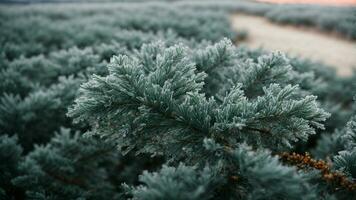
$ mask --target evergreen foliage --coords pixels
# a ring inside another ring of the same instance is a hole
[[[20,142],[22,144],[26,151],[32,148],[33,144],[47,142],[50,138],[52,133],[60,128],[60,126],[70,125],[72,121],[65,116],[68,107],[74,99],[77,92],[76,90],[81,82],[80,80],[70,77],[68,78],[61,78],[59,83],[53,85],[49,88],[44,90],[38,90],[30,93],[24,98],[22,98],[18,95],[4,93],[0,100],[0,110],[2,114],[0,116],[0,126],[2,131],[6,133],[17,134]]]
[[[222,36],[233,38],[234,34],[229,27],[229,23],[224,12],[215,12],[208,10],[200,10],[198,15],[195,8],[182,9],[161,5],[144,6],[146,5],[118,5],[111,7],[102,6],[98,8],[89,6],[80,10],[70,5],[63,5],[65,12],[55,7],[48,7],[45,12],[37,10],[39,8],[0,8],[1,14],[0,21],[1,27],[0,34],[2,36],[0,43],[2,47],[0,53],[5,55],[5,58],[12,60],[23,55],[27,57],[42,54],[47,54],[51,52],[76,46],[81,48],[93,46],[103,43],[109,43],[116,41],[126,44],[130,47],[135,47],[139,48],[144,42],[152,41],[156,34],[164,36],[174,34],[180,37],[192,39],[199,41],[203,40],[218,41]],[[42,12],[40,16],[32,15],[35,11]],[[158,8],[161,12],[156,12]]]
[[[216,3],[209,3],[203,6],[196,2],[186,2],[167,4],[166,3],[128,4],[87,5],[81,8],[70,5],[0,7],[0,152],[0,199],[146,199],[324,199],[351,199],[355,196],[356,154],[355,105],[353,99],[356,89],[355,74],[350,77],[335,77],[335,71],[330,67],[299,58],[290,57],[280,52],[270,53],[263,50],[253,50],[234,46],[231,40],[237,35],[230,28],[226,10],[237,8],[228,3],[215,7]],[[302,153],[310,151],[314,157],[322,159],[322,168],[309,158],[303,164],[294,164],[281,156],[295,151]],[[268,6],[263,6],[252,12],[264,13]],[[210,8],[220,8],[218,12]]]
[[[89,82],[82,86],[82,97],[77,100],[77,105],[70,111],[70,115],[83,119],[94,119],[97,131],[105,133],[115,129],[119,132],[113,136],[118,137],[125,143],[119,145],[123,147],[127,145],[141,149],[149,149],[157,143],[151,133],[145,133],[149,131],[154,131],[162,138],[169,137],[168,141],[173,142],[170,146],[179,145],[176,149],[187,148],[196,149],[193,137],[200,144],[204,137],[212,137],[218,140],[240,142],[244,140],[251,140],[251,144],[277,149],[290,146],[293,141],[306,140],[310,134],[315,134],[313,126],[322,127],[320,123],[329,115],[317,107],[314,96],[307,96],[301,99],[296,86],[287,85],[283,86],[278,85],[278,77],[287,74],[290,65],[281,64],[281,55],[270,55],[261,57],[258,64],[248,69],[246,80],[233,80],[242,84],[232,85],[229,92],[217,102],[214,97],[207,99],[201,91],[203,87],[203,78],[207,75],[204,71],[195,73],[196,69],[193,62],[188,59],[187,47],[179,45],[165,49],[159,44],[144,45],[136,57],[119,56],[114,58],[109,66],[109,75],[105,77],[96,76]],[[212,47],[208,47],[206,51],[221,53],[220,49],[234,48],[228,42],[222,41],[226,46],[219,44],[215,45],[215,51],[211,51]],[[179,141],[183,138],[190,140],[191,146]],[[222,55],[212,56],[207,53],[205,59],[214,58]],[[165,145],[158,141],[160,149],[166,149]],[[150,153],[159,153],[152,148]],[[251,93],[246,95],[245,89]],[[248,88],[254,86],[254,91]],[[189,132],[198,132],[193,135]],[[229,76],[224,78],[229,81]],[[150,130],[153,125],[154,130]],[[134,143],[129,143],[130,139]],[[132,136],[128,133],[133,132]],[[106,124],[110,121],[110,125]]]
[[[1,174],[0,179],[0,199],[12,199],[12,197],[18,198],[22,197],[18,193],[22,191],[15,187],[11,183],[12,179],[19,175],[17,167],[21,160],[23,151],[21,146],[18,145],[16,136],[10,137],[8,135],[2,134],[0,137],[0,158],[2,162],[0,164],[0,170]]]
[[[20,173],[13,181],[14,184],[25,189],[27,197],[35,199],[74,199],[83,198],[98,199],[110,196],[115,199],[114,189],[110,183],[107,171],[102,165],[106,162],[111,162],[115,161],[115,152],[109,144],[98,143],[94,140],[90,140],[81,138],[78,132],[72,136],[69,129],[62,129],[60,133],[56,134],[46,146],[38,146],[30,153],[26,157],[18,166]],[[102,156],[95,156],[100,153]]]
[[[335,133],[331,135],[325,135],[319,142],[314,154],[322,158],[326,157],[333,160],[335,169],[340,170],[349,176],[350,178],[355,179],[356,177],[356,167],[355,163],[356,145],[356,124],[355,117],[352,117],[344,129],[340,130]]]
[[[166,199],[179,200],[188,199],[192,200],[197,199],[208,199],[213,197],[213,192],[219,182],[220,178],[212,174],[210,168],[205,168],[201,171],[196,171],[196,167],[188,167],[181,164],[176,168],[165,166],[158,172],[151,173],[145,172],[140,177],[140,181],[146,185],[144,186],[142,185],[135,188],[127,188],[133,196],[133,199],[141,199],[145,200],[158,199]]]
[[[69,115],[80,121],[88,119],[97,134],[110,141],[114,140],[123,152],[149,153],[153,155],[163,155],[171,165],[181,162],[202,167],[207,163],[215,169],[211,174],[219,174],[223,177],[237,177],[238,181],[227,186],[235,185],[236,190],[221,193],[222,189],[227,187],[222,182],[214,192],[212,198],[275,199],[277,196],[282,199],[315,199],[321,192],[315,189],[314,173],[306,174],[282,165],[277,158],[270,157],[270,152],[263,150],[254,151],[248,147],[243,147],[245,142],[255,149],[267,148],[277,153],[287,149],[301,141],[306,141],[310,135],[315,134],[315,128],[323,128],[322,123],[329,115],[319,107],[314,96],[308,95],[313,91],[290,85],[304,78],[299,72],[293,70],[289,60],[282,54],[259,55],[255,61],[248,59],[244,61],[227,39],[201,50],[194,50],[197,54],[191,54],[192,50],[181,44],[168,47],[160,42],[142,46],[141,50],[134,55],[113,57],[109,66],[109,74],[105,76],[95,76],[81,87],[81,94],[73,108],[69,110]],[[156,179],[157,174],[144,175],[143,185],[133,190],[133,197],[140,199],[148,198],[153,191],[158,191],[151,199],[170,199],[169,186],[163,188],[166,180],[176,179],[177,174],[172,172],[168,174],[162,168],[163,179]],[[209,87],[211,83],[225,91],[225,95],[215,94]],[[222,78],[212,81],[209,76]],[[309,191],[303,197],[301,193],[305,190]]]

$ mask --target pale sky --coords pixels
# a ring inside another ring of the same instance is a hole
[[[257,0],[260,1],[268,2],[283,3],[295,3],[312,4],[324,4],[341,5],[356,5],[356,0]]]

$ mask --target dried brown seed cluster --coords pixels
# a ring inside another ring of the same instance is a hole
[[[293,153],[285,152],[280,154],[280,156],[282,160],[287,162],[288,163],[296,166],[300,169],[304,169],[308,167],[310,167],[321,171],[322,177],[323,179],[329,183],[332,183],[352,191],[356,191],[356,183],[352,181],[351,181],[343,174],[339,172],[334,172],[330,170],[330,166],[326,161],[322,160],[316,160],[312,158],[311,158],[310,154],[306,153],[304,155],[295,153]]]

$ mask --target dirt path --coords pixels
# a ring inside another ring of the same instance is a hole
[[[320,61],[326,64],[337,67],[338,74],[344,76],[350,75],[353,67],[356,67],[356,42],[352,42],[333,36],[310,30],[306,30],[289,26],[281,26],[270,22],[266,19],[262,17],[236,14],[231,17],[233,28],[237,30],[247,30],[249,39],[243,43],[252,48],[262,47],[268,50],[275,51],[282,51],[294,56],[299,56],[316,61]]]

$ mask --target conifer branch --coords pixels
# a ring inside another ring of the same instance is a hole
[[[44,168],[42,168],[42,172],[43,171],[49,176],[57,180],[66,184],[75,185],[81,187],[81,188],[86,189],[87,187],[84,181],[80,178],[69,178],[64,176],[58,175],[60,174],[52,173],[51,171]]]
[[[349,180],[345,175],[340,172],[338,172],[332,171],[330,166],[326,161],[322,160],[316,160],[312,158],[311,157],[309,153],[305,153],[304,155],[301,154],[284,152],[280,154],[280,159],[288,164],[289,164],[297,166],[300,169],[304,169],[308,170],[309,167],[317,170],[320,171],[323,180],[332,185],[336,184],[335,185],[351,191],[356,191],[356,182],[354,181]],[[338,188],[333,189],[338,190]]]

